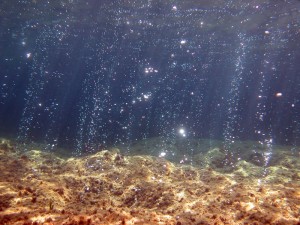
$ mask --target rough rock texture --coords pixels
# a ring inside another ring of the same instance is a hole
[[[300,208],[300,168],[294,166],[299,164],[299,157],[295,159],[286,155],[282,160],[276,159],[270,167],[261,167],[256,164],[241,160],[237,162],[232,173],[222,173],[209,166],[203,168],[172,163],[162,158],[147,156],[124,156],[117,150],[99,152],[93,155],[77,158],[60,158],[54,154],[33,150],[24,152],[14,151],[2,142],[0,153],[0,224],[69,224],[121,224],[172,224],[177,225],[200,224],[299,224]],[[224,155],[216,149],[202,156],[212,164],[215,158],[218,163]]]

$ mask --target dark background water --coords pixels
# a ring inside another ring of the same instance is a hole
[[[83,151],[94,150],[118,143],[158,136],[174,139],[180,137],[222,139],[226,144],[236,140],[256,140],[266,143],[300,145],[300,1],[165,1],[155,0],[101,1],[97,0],[79,1],[15,1],[1,0],[0,8],[0,134],[30,141],[44,141],[50,148],[67,147]]]

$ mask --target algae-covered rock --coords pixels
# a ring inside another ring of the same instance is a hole
[[[257,166],[264,166],[266,162],[263,152],[252,151],[248,156],[247,161]]]
[[[223,152],[218,148],[214,148],[210,150],[206,153],[207,154],[201,153],[195,155],[194,160],[198,166],[199,165],[202,166],[207,167],[207,166],[215,168],[223,168],[224,166],[224,162],[226,158],[226,154]]]
[[[4,151],[5,152],[10,151],[14,151],[14,148],[12,142],[10,140],[4,139],[1,138],[0,141],[0,150]]]
[[[261,167],[248,162],[244,160],[240,160],[236,165],[236,169],[233,174],[237,176],[245,178],[248,177],[256,177],[258,178],[262,176],[264,171],[264,168]]]
[[[197,154],[198,163],[204,163],[208,168],[201,168],[181,163],[173,163],[164,158],[147,155],[122,155],[118,149],[103,150],[97,153],[79,157],[61,158],[52,152],[43,152],[39,150],[22,151],[17,154],[3,150],[0,159],[0,224],[44,224],[48,223],[59,224],[202,224],[299,224],[299,168],[296,163],[292,169],[282,165],[266,165],[261,167],[247,161],[239,154],[224,150],[220,148],[210,148],[208,152],[202,151]],[[31,146],[22,145],[24,149],[39,149]],[[227,172],[231,168],[232,173]],[[292,156],[287,153],[288,158]]]

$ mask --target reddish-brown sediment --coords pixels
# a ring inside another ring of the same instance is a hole
[[[0,153],[0,224],[95,224],[99,225],[114,224],[168,224],[172,225],[207,224],[299,224],[300,204],[299,168],[288,168],[281,165],[277,167],[268,168],[260,178],[246,169],[251,169],[259,168],[242,161],[232,173],[220,173],[208,167],[203,169],[191,166],[174,164],[161,158],[146,156],[123,156],[117,151],[102,151],[96,154],[80,158],[61,159],[53,154],[33,150],[22,153],[14,151],[7,146],[2,146]]]

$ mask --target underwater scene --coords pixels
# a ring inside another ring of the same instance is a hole
[[[300,0],[73,0],[0,0],[0,225],[230,225],[300,225]]]

